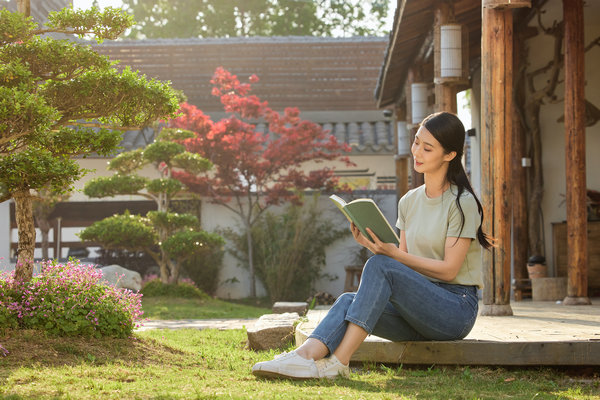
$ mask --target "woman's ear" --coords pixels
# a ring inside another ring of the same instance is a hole
[[[448,161],[449,162],[453,160],[456,157],[457,153],[455,150],[444,155],[444,161]]]

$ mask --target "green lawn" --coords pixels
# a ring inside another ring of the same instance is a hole
[[[108,339],[50,338],[33,331],[0,333],[0,341],[10,353],[5,357],[0,356],[0,398],[7,399],[600,399],[600,377],[582,369],[576,374],[549,369],[515,369],[468,367],[433,367],[426,369],[412,369],[400,366],[360,365],[353,368],[351,379],[295,381],[281,380],[257,380],[249,371],[255,362],[272,358],[274,352],[256,352],[245,349],[246,336],[244,331],[188,330],[152,330],[137,333],[131,339]]]
[[[145,318],[156,319],[198,319],[243,318],[257,318],[265,314],[272,313],[271,309],[266,307],[265,300],[226,301],[212,298],[205,299],[191,298],[157,297],[142,297],[142,306]]]

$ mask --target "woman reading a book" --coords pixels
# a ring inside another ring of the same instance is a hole
[[[464,338],[474,325],[478,310],[477,289],[482,287],[480,248],[490,249],[491,243],[482,230],[483,209],[468,180],[461,162],[466,130],[456,115],[445,112],[429,115],[421,124],[411,148],[415,170],[424,174],[424,185],[410,191],[399,200],[397,227],[400,231],[400,244],[384,243],[367,227],[371,241],[352,224],[351,228],[355,241],[376,254],[365,263],[358,292],[341,295],[304,344],[294,351],[277,356],[274,360],[257,363],[253,368],[254,375],[268,377],[313,378],[349,376],[349,359],[367,336],[372,334],[394,341],[455,340]]]

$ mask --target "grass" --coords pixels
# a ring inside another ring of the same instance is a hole
[[[432,367],[424,369],[368,364],[353,367],[350,380],[339,378],[333,381],[311,380],[307,381],[269,380],[257,380],[249,371],[255,362],[272,358],[275,352],[256,352],[245,349],[246,336],[243,330],[224,331],[208,330],[152,330],[138,333],[130,339],[108,339],[50,338],[33,331],[0,333],[0,341],[10,353],[5,357],[0,356],[0,399],[292,399],[577,399],[600,399],[600,377],[594,372],[579,369],[576,375],[567,371],[546,368],[516,369],[472,367]]]
[[[144,312],[144,317],[152,319],[195,319],[236,318],[257,318],[261,316],[272,312],[263,299],[238,301],[227,301],[211,298],[206,299],[192,298],[158,297],[148,297],[144,296],[142,300],[142,308]]]

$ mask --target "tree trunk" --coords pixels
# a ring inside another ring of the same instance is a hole
[[[15,213],[18,232],[18,252],[15,276],[15,280],[19,282],[27,282],[31,280],[33,273],[34,259],[34,255],[36,236],[34,222],[32,202],[32,197],[28,189],[26,190],[20,190],[13,193],[13,198],[15,202]]]
[[[27,17],[31,16],[30,15],[30,0],[17,0],[17,8],[18,12],[23,14]]]
[[[250,297],[256,297],[256,282],[254,265],[253,258],[253,242],[251,228],[250,224],[245,220],[246,228],[246,235],[248,250],[248,257],[250,276]]]
[[[49,245],[49,232],[51,228],[51,225],[48,219],[42,216],[38,215],[34,211],[35,222],[36,222],[41,233],[41,241],[42,259],[46,260],[49,259],[48,251]],[[57,258],[59,257],[54,257]]]

